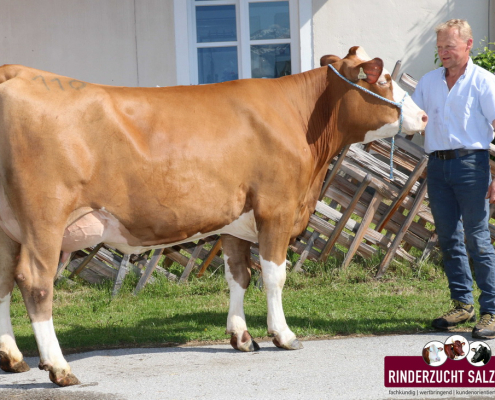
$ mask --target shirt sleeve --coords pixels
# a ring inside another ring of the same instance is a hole
[[[415,90],[411,96],[412,99],[420,109],[424,110],[423,93],[422,86],[423,88],[423,78],[421,78],[416,87]]]

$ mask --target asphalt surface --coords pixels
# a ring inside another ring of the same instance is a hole
[[[60,389],[49,381],[48,372],[37,369],[38,357],[25,358],[32,370],[21,374],[7,374],[0,370],[0,399],[31,400],[81,400],[230,399],[401,399],[436,398],[475,399],[494,398],[482,396],[470,387],[459,395],[445,395],[443,387],[430,396],[420,395],[418,391],[390,389],[384,386],[384,356],[420,356],[423,347],[430,341],[444,341],[452,334],[444,333],[425,333],[427,334],[343,338],[315,341],[303,341],[304,349],[296,351],[287,351],[276,348],[271,342],[261,342],[259,351],[252,353],[244,353],[234,350],[228,345],[189,346],[168,348],[108,350],[66,355],[73,372],[82,381],[80,385]],[[462,335],[469,341],[473,341],[469,333],[455,333]],[[494,350],[495,340],[485,342]]]

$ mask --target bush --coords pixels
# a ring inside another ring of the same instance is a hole
[[[472,57],[473,63],[495,74],[495,50],[490,49],[490,46],[495,46],[495,42],[490,42],[481,48],[476,49],[477,55]],[[482,40],[480,44],[483,44],[483,42],[486,42],[486,39]]]

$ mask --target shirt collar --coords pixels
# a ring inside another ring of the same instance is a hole
[[[463,74],[460,78],[462,78],[467,75],[468,72],[470,72],[474,64],[471,58],[469,56],[466,68]],[[446,68],[443,67],[442,74],[442,75],[445,80]]]

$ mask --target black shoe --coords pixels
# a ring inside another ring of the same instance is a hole
[[[432,321],[432,326],[437,329],[441,329],[445,330],[463,323],[466,322],[476,322],[476,317],[473,304],[472,306],[457,300],[453,300],[453,308],[449,311],[440,317]]]
[[[482,314],[479,322],[474,328],[472,332],[472,337],[479,339],[495,339],[495,314],[484,313]]]

